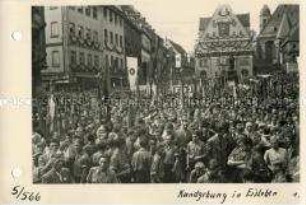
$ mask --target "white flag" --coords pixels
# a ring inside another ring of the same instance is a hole
[[[48,117],[50,125],[49,129],[51,133],[52,132],[54,131],[54,127],[55,123],[54,124],[55,113],[56,105],[53,94],[52,93],[48,101]]]
[[[133,92],[134,90],[135,92],[136,88],[138,68],[138,59],[134,57],[127,57],[126,60],[128,72],[130,88]]]
[[[49,99],[48,105],[49,109],[49,115],[52,122],[55,116],[55,105],[56,107],[53,94],[52,93]]]
[[[176,54],[175,57],[175,67],[177,68],[181,68],[181,63],[182,59],[181,58],[181,54]]]

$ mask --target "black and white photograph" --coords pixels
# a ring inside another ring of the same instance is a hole
[[[192,11],[188,11],[188,0],[177,6],[166,2],[159,4],[140,2],[134,4],[90,5],[35,5],[31,6],[32,34],[32,138],[31,158],[33,184],[113,184],[173,183],[300,183],[300,105],[299,64],[300,60],[299,29],[300,4],[285,4],[269,1],[254,8],[246,6],[240,7],[235,4],[202,4]]]

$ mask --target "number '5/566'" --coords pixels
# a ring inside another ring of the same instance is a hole
[[[14,187],[13,188],[11,194],[16,197],[16,199],[22,200],[24,201],[28,200],[29,201],[40,201],[41,197],[39,192],[28,191],[24,188],[26,187],[16,186]]]

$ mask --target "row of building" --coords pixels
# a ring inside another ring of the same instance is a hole
[[[107,84],[109,89],[124,88],[129,88],[129,74],[126,61],[127,57],[133,57],[137,59],[138,65],[138,79],[137,83],[139,86],[158,85],[165,83],[170,79],[175,81],[175,72],[181,68],[194,71],[190,65],[190,58],[187,57],[187,53],[182,47],[171,40],[161,38],[141,14],[133,6],[125,5],[121,6],[111,5],[93,6],[33,7],[32,14],[33,23],[32,27],[33,35],[40,35],[40,38],[33,36],[33,58],[39,55],[43,55],[39,61],[33,61],[33,79],[34,87],[38,87],[44,89],[52,84],[55,89],[83,89],[97,87],[96,85],[101,82],[101,78],[107,78]],[[43,45],[37,51],[37,45]],[[35,21],[38,17],[41,21]],[[35,27],[39,24],[39,28]],[[41,41],[45,38],[45,42]]]
[[[289,5],[281,4],[275,10],[272,15],[267,5],[264,5],[259,15],[260,23],[260,30],[258,36],[250,27],[250,13],[235,14],[229,5],[225,5],[219,6],[211,17],[200,18],[199,31],[199,36],[195,47],[196,69],[196,75],[201,82],[225,82],[229,80],[233,81],[243,82],[256,75],[263,74],[273,74],[276,72],[297,72],[297,58],[299,55],[299,5]]]

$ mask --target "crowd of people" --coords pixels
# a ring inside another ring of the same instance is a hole
[[[245,183],[249,182],[256,183],[299,182],[299,127],[298,84],[295,78],[284,76],[278,76],[277,80],[272,78],[266,86],[257,86],[256,90],[237,86],[236,95],[231,95],[231,91],[222,91],[222,95],[212,99],[208,96],[201,96],[200,103],[185,103],[181,98],[180,94],[176,96],[163,94],[148,103],[142,104],[135,97],[127,95],[122,99],[110,100],[108,106],[100,105],[92,98],[93,94],[89,92],[75,93],[59,93],[58,96],[77,99],[68,103],[56,102],[56,117],[49,121],[47,104],[33,111],[33,183],[40,183]],[[173,106],[176,102],[180,106]],[[264,87],[265,91],[259,90]]]

